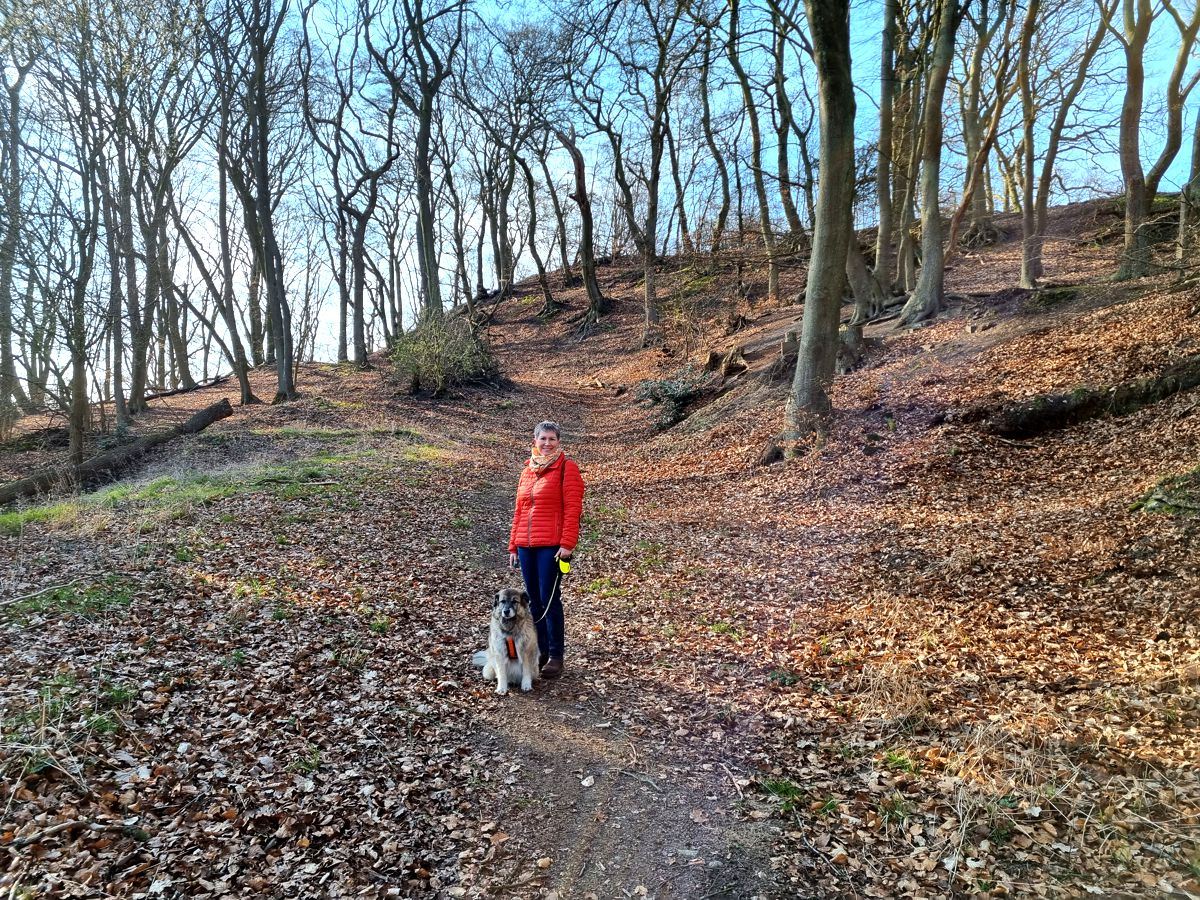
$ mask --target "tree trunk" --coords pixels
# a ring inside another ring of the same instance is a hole
[[[1020,286],[1027,289],[1033,289],[1042,273],[1041,260],[1041,236],[1037,231],[1034,192],[1034,164],[1036,155],[1034,137],[1035,117],[1036,113],[1030,73],[1030,59],[1033,35],[1040,7],[1040,0],[1030,0],[1021,34],[1018,64],[1018,80],[1022,103],[1022,119],[1024,138],[1024,150],[1022,156],[1024,168],[1024,195],[1022,219],[1023,241]]]
[[[879,315],[883,310],[886,296],[872,276],[868,268],[851,223],[847,226],[850,230],[846,256],[846,274],[855,302],[855,311],[851,320],[851,326],[859,327]]]
[[[793,127],[793,115],[791,103],[786,90],[786,77],[785,54],[789,25],[773,2],[770,6],[773,31],[773,77],[777,115],[775,124],[777,153],[776,160],[781,204],[792,240],[798,242],[803,234],[803,227],[793,199],[788,148],[789,135]]]
[[[743,102],[751,134],[751,160],[756,194],[759,206],[760,226],[768,263],[768,298],[773,305],[779,303],[779,264],[776,251],[776,243],[771,221],[762,163],[762,142],[756,103],[753,96],[749,79],[741,61],[737,44],[740,38],[738,22],[739,0],[730,0],[729,13],[729,37],[727,45],[727,55],[734,70],[741,88]],[[840,0],[836,0],[833,6],[838,7]]]
[[[572,159],[575,190],[570,196],[579,208],[581,220],[581,235],[579,251],[584,282],[589,300],[589,307],[586,319],[587,323],[595,323],[607,310],[607,303],[598,286],[594,250],[594,220],[590,198],[587,187],[584,155],[577,146],[573,125],[568,132],[555,128],[553,132]]]
[[[901,312],[900,324],[912,324],[934,316],[942,307],[944,276],[941,214],[939,205],[941,152],[943,141],[943,102],[949,68],[952,61],[955,33],[958,21],[958,0],[940,0],[937,11],[935,38],[924,107],[922,144],[922,214],[921,265],[917,285]]]
[[[819,181],[814,237],[806,290],[797,367],[785,411],[785,431],[794,439],[810,428],[824,434],[832,411],[828,390],[834,374],[838,331],[853,202],[855,96],[851,74],[849,0],[805,0],[818,76],[821,131]]]
[[[675,192],[675,206],[679,219],[680,233],[683,252],[690,256],[694,254],[695,248],[686,214],[685,199],[685,188],[681,176],[677,150],[672,131],[668,121],[665,125],[665,132],[669,156],[669,160]]]
[[[895,99],[895,46],[899,0],[885,0],[880,71],[880,131],[877,155],[876,190],[878,209],[878,224],[874,272],[874,281],[884,295],[890,294],[894,282],[892,277],[894,226],[891,171],[893,148],[893,123]]]
[[[1193,134],[1193,143],[1189,179],[1181,189],[1177,257],[1181,262],[1194,263],[1200,230],[1200,108],[1198,108]]]
[[[536,229],[537,225],[536,206],[536,186],[532,172],[524,159],[514,153],[514,158],[521,169],[526,183],[527,202],[529,207],[527,230],[527,238],[530,254],[534,260],[539,284],[543,297],[543,307],[539,314],[546,316],[550,315],[559,308],[550,290],[546,269],[541,255],[536,246]]]
[[[3,230],[0,240],[0,429],[17,416],[13,404],[26,409],[30,409],[30,402],[17,377],[12,345],[13,331],[12,321],[14,273],[17,250],[20,243],[23,219],[21,151],[22,153],[20,94],[29,66],[11,67],[16,76],[9,82],[9,72],[0,73],[7,97],[6,123],[2,132],[5,143],[4,156],[7,163],[4,173],[4,209]]]
[[[711,31],[706,29],[700,74],[701,124],[705,139],[717,167],[722,199],[711,237],[710,252],[714,257],[720,251],[731,206],[730,186],[728,168],[723,155],[716,141],[712,126],[711,109],[709,99],[709,74],[711,62]]]

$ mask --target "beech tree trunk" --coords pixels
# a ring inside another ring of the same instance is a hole
[[[873,276],[879,290],[885,295],[891,292],[892,286],[894,216],[892,200],[892,183],[893,125],[895,98],[895,43],[899,0],[885,0],[880,71],[880,130],[877,154],[876,189],[878,208],[878,224],[874,271]]]
[[[825,431],[832,409],[828,392],[834,373],[838,339],[838,325],[844,285],[853,196],[855,95],[851,74],[849,0],[805,0],[818,76],[821,131],[819,181],[813,244],[807,283],[796,372],[785,412],[785,432],[794,439],[807,430]]]
[[[943,102],[959,16],[957,0],[939,0],[935,23],[935,37],[924,106],[922,145],[922,213],[921,264],[917,285],[901,313],[900,324],[912,324],[934,316],[942,307],[944,278],[942,228],[939,200],[940,186],[940,167],[943,139]]]

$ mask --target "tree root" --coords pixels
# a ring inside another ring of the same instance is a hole
[[[1200,353],[1169,366],[1161,375],[1126,382],[1100,389],[1081,388],[1066,394],[1046,394],[1000,408],[971,410],[959,417],[960,421],[987,420],[986,429],[995,435],[1011,438],[1023,438],[1067,427],[1099,417],[1127,415],[1200,385]]]

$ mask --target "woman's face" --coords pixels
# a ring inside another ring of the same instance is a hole
[[[552,431],[548,430],[543,430],[535,437],[535,445],[538,451],[542,455],[548,455],[554,452],[558,448],[560,441],[559,435]]]

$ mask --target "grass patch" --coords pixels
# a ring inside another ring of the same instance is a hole
[[[634,549],[640,556],[635,568],[640,575],[645,575],[653,570],[661,568],[665,565],[666,561],[665,545],[660,542],[648,540],[637,540],[634,545]]]
[[[585,590],[603,599],[629,596],[632,592],[630,588],[619,585],[610,577],[604,576],[593,580],[585,585]]]
[[[743,631],[736,625],[727,621],[708,622],[701,620],[700,622],[701,626],[706,627],[715,635],[729,636],[735,639],[740,639]]]
[[[297,756],[288,766],[288,771],[306,774],[311,774],[315,772],[319,769],[321,761],[321,755],[320,748],[314,745],[309,745],[306,751]]]
[[[94,618],[110,612],[126,609],[132,601],[132,588],[121,579],[113,577],[97,584],[86,587],[67,585],[45,591],[0,610],[0,618],[10,619],[24,626],[36,616],[50,616]]]
[[[805,797],[803,789],[788,778],[767,778],[760,783],[766,792],[779,802],[780,813],[786,816],[798,811]]]
[[[27,507],[0,514],[0,534],[18,536],[27,526],[39,524],[76,526],[106,510],[133,511],[159,520],[176,518],[196,506],[207,506],[236,495],[266,488],[274,488],[286,499],[310,496],[314,488],[325,487],[312,483],[333,480],[332,463],[351,462],[375,451],[362,451],[354,454],[318,456],[287,464],[273,465],[217,474],[188,474],[159,476],[147,482],[118,484],[72,500]],[[223,514],[218,521],[233,522],[237,518]],[[153,524],[144,522],[144,531],[153,530]],[[344,479],[349,473],[343,472],[339,476]]]
[[[97,687],[94,695],[71,674],[62,673],[43,680],[27,703],[10,708],[10,714],[0,721],[0,742],[7,752],[0,756],[0,775],[14,775],[16,780],[26,779],[56,769],[75,777],[91,756],[79,748],[86,743],[114,735],[121,730],[122,722],[115,709],[130,702],[136,694],[131,687],[104,682]]]
[[[917,771],[917,765],[906,753],[900,750],[887,750],[884,755],[883,762],[890,770],[914,773]]]
[[[404,461],[425,463],[430,462],[439,462],[444,460],[446,456],[446,451],[428,444],[418,444],[411,446],[405,447],[401,454]]]
[[[886,826],[903,824],[913,813],[914,809],[911,803],[899,792],[894,792],[879,802],[878,811],[881,822]]]
[[[343,443],[357,440],[362,437],[362,432],[355,429],[337,429],[285,426],[272,430],[255,433],[269,434],[288,439],[303,439]]]
[[[1183,517],[1200,517],[1200,467],[1184,474],[1165,478],[1132,505],[1132,510]]]
[[[801,679],[800,675],[792,671],[784,669],[774,669],[768,675],[768,681],[773,684],[785,687],[797,684]]]
[[[73,523],[78,519],[80,512],[79,502],[62,502],[48,505],[34,506],[0,514],[0,533],[12,536],[19,535],[27,525],[47,523],[54,524]]]

